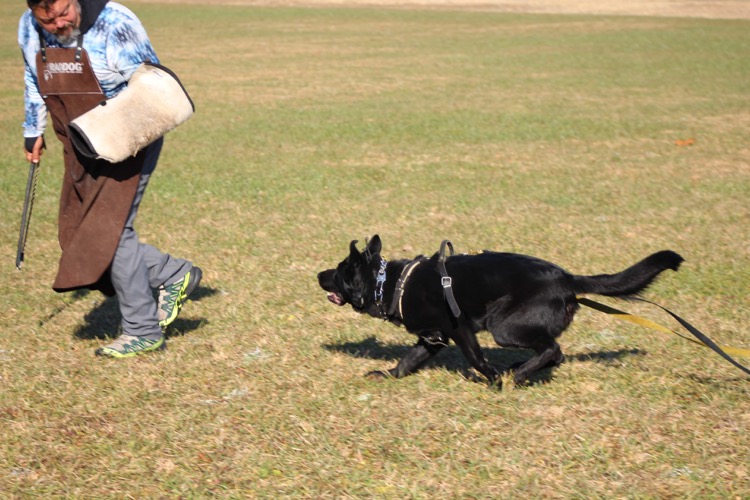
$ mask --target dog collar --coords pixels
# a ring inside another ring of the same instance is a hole
[[[386,271],[387,261],[381,257],[380,262],[380,268],[376,277],[376,282],[374,294],[375,302],[381,317],[385,320],[387,315],[385,308],[383,304],[383,289],[386,279]]]

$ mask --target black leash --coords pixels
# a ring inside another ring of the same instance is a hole
[[[629,322],[657,330],[674,334],[680,337],[711,349],[733,365],[745,373],[750,375],[750,370],[733,359],[726,351],[730,351],[736,355],[750,357],[750,350],[728,346],[720,346],[714,342],[692,325],[671,311],[656,303],[637,297],[630,297],[631,300],[635,300],[650,304],[659,308],[671,316],[677,321],[689,332],[696,337],[698,341],[692,339],[684,336],[675,331],[653,322],[649,320],[611,307],[583,297],[577,297],[578,303],[607,314],[612,315]]]

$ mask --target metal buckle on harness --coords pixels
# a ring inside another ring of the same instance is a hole
[[[452,279],[450,276],[446,276],[441,278],[441,283],[444,289],[445,288],[450,288],[452,285]]]

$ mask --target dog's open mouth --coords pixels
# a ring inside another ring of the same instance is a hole
[[[328,300],[337,305],[342,306],[343,306],[345,302],[342,296],[339,294],[335,292],[330,292],[327,297],[328,297]]]

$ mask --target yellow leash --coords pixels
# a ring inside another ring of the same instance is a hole
[[[587,298],[578,296],[577,300],[579,304],[586,306],[625,321],[662,332],[674,334],[684,339],[713,350],[729,362],[744,372],[750,375],[750,370],[732,359],[729,354],[741,357],[750,358],[750,349],[741,348],[716,344],[696,328],[672,312],[656,303],[640,298],[631,298],[631,300],[636,300],[650,304],[660,308],[675,319],[687,330],[699,340],[695,340],[645,318],[628,313],[597,302]]]

